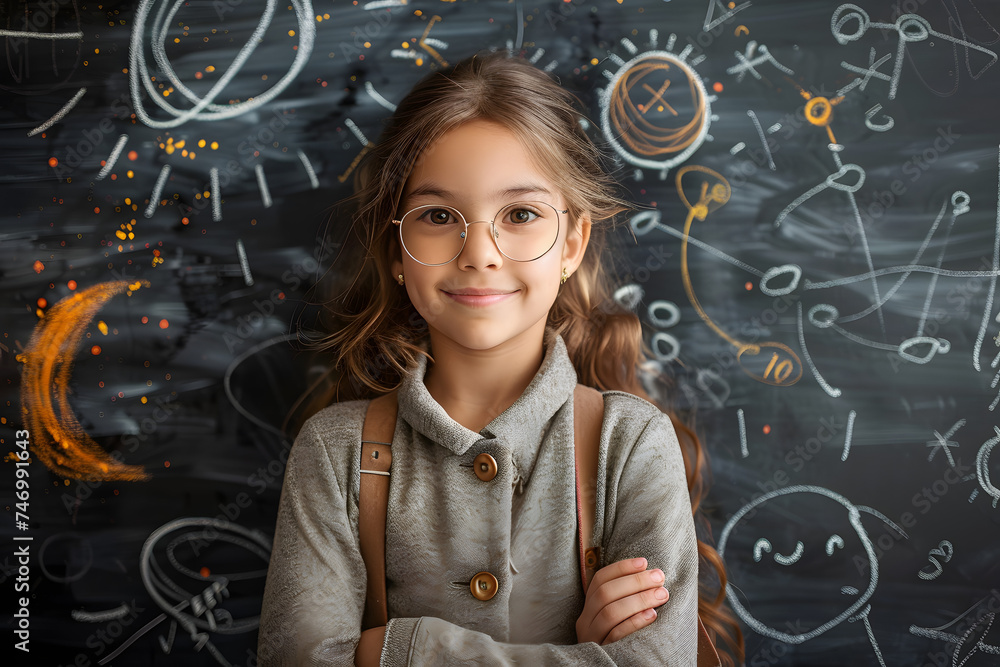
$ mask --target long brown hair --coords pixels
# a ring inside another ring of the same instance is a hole
[[[315,381],[312,402],[300,412],[299,421],[333,401],[374,397],[398,387],[407,368],[420,356],[425,324],[391,274],[391,261],[402,253],[393,225],[387,222],[396,217],[407,176],[442,134],[473,118],[495,121],[512,131],[567,200],[570,221],[587,214],[593,224],[584,262],[563,286],[548,316],[547,333],[560,333],[581,383],[600,389],[626,391],[656,404],[671,418],[681,443],[692,510],[703,533],[709,525],[699,508],[707,492],[708,466],[704,449],[694,430],[646,392],[636,374],[649,358],[638,317],[613,299],[614,254],[607,233],[619,214],[633,207],[617,193],[618,183],[604,168],[605,156],[585,132],[579,99],[524,59],[495,52],[477,54],[422,79],[400,103],[377,142],[369,146],[355,175],[352,222],[330,278],[319,287],[327,292],[318,330],[326,333],[308,342],[312,348],[331,354],[329,371]],[[722,652],[727,667],[744,658],[743,635],[731,611],[724,605],[726,577],[723,561],[711,544],[698,539],[699,556],[712,572],[700,577],[699,614],[714,640],[723,642],[733,655]]]

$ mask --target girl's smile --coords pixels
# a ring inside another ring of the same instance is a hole
[[[483,307],[506,301],[521,290],[507,290],[466,288],[463,289],[441,290],[447,295],[457,302],[465,305],[477,307]]]

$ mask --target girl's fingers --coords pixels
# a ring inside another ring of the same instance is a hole
[[[599,569],[591,582],[590,587],[599,586],[604,583],[613,579],[645,570],[647,566],[647,562],[645,558],[634,558],[621,560]]]
[[[640,620],[648,621],[642,625],[650,624],[655,617],[646,619],[641,616],[646,610],[651,610],[664,604],[669,596],[659,597],[657,593],[667,594],[667,590],[660,585],[654,585],[617,599],[605,605],[597,612],[591,624],[597,636],[604,637],[604,642],[616,640],[607,638],[617,629],[627,635],[639,627],[633,624]],[[649,581],[648,573],[640,573],[639,578]],[[634,580],[634,577],[626,577],[625,580]]]
[[[614,627],[601,644],[605,645],[619,640],[638,630],[651,624],[656,619],[656,612],[652,609],[646,609],[633,615],[621,623]]]

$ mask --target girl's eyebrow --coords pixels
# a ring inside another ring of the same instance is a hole
[[[494,201],[499,200],[511,201],[512,199],[525,194],[540,194],[553,195],[550,190],[540,185],[531,183],[524,183],[493,192],[489,197]],[[419,185],[404,196],[404,203],[419,197],[430,197],[453,200],[457,198],[455,194],[434,183],[428,182]]]

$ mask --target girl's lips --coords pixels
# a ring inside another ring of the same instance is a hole
[[[453,294],[448,292],[443,292],[450,298],[461,304],[469,306],[488,306],[506,300],[519,292],[519,290],[514,292],[503,294],[482,295],[478,296],[470,295]]]

